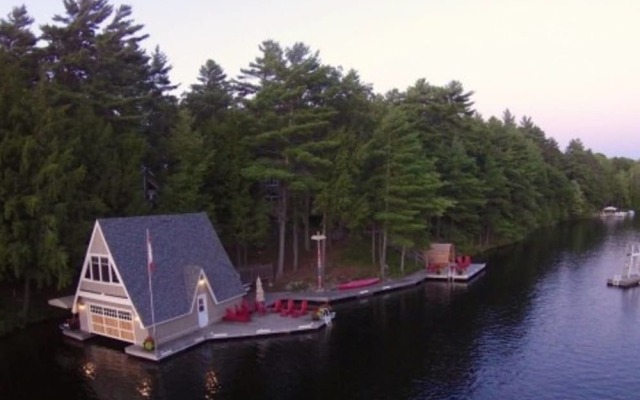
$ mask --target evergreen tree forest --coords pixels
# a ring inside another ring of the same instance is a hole
[[[515,117],[507,108],[502,116],[485,118],[474,110],[473,93],[456,80],[440,87],[420,78],[410,87],[379,94],[354,71],[323,63],[319,52],[302,43],[282,44],[269,39],[257,45],[255,57],[233,77],[203,51],[203,64],[197,74],[197,83],[181,89],[170,81],[170,57],[159,48],[149,51],[143,48],[148,37],[128,6],[111,6],[107,0],[65,0],[54,20],[36,25],[24,6],[10,10],[0,21],[0,281],[24,285],[26,297],[31,287],[68,287],[76,277],[96,218],[164,213],[207,212],[237,266],[249,263],[255,250],[272,244],[276,277],[300,267],[300,254],[311,249],[310,236],[319,230],[331,238],[359,238],[371,244],[371,261],[384,274],[390,251],[403,255],[437,241],[453,242],[462,249],[481,249],[516,241],[538,228],[574,218],[590,217],[608,204],[625,209],[640,209],[640,161],[596,154],[575,139],[564,149],[528,116]]]

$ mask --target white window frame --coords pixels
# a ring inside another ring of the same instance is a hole
[[[121,278],[117,272],[111,259],[108,255],[92,253],[88,255],[86,269],[83,278],[85,281],[111,285],[121,286]],[[102,279],[103,267],[104,266],[103,261],[106,260],[108,268],[108,280],[106,281]],[[94,276],[94,259],[97,259],[98,263],[98,275],[97,280]],[[114,276],[118,281],[114,283]]]

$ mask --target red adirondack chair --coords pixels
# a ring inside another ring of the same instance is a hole
[[[238,308],[237,304],[235,308],[235,312],[232,308],[227,308],[223,320],[227,321],[238,322],[246,322],[250,321],[250,316],[247,314],[242,313],[242,311]]]
[[[230,308],[226,308],[224,318],[223,316],[223,320],[227,321],[231,321],[235,320],[236,315],[234,311]]]
[[[264,302],[256,302],[255,305],[255,311],[261,315],[265,315],[267,310],[266,309]]]
[[[289,299],[285,308],[281,310],[280,315],[283,316],[287,316],[291,315],[294,309],[294,301],[293,299]]]
[[[307,314],[308,308],[308,302],[307,300],[303,300],[300,305],[300,308],[296,309],[295,308],[291,314],[291,316],[296,318]]]
[[[248,308],[243,305],[239,307],[237,304],[235,307],[236,317],[236,321],[244,322],[248,322],[250,319],[250,314]]]
[[[272,306],[271,312],[278,313],[282,311],[282,301],[281,299],[277,299],[274,303],[273,308]]]
[[[243,299],[241,306],[242,311],[243,313],[248,315],[252,313],[253,311],[250,306],[249,302],[245,299]]]

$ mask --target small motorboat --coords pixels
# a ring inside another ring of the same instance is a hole
[[[312,319],[315,320],[321,320],[327,325],[331,325],[334,318],[336,314],[328,304],[326,304],[319,307],[313,314]]]
[[[364,279],[361,279],[347,282],[337,285],[337,289],[343,290],[354,289],[369,286],[380,282],[380,278],[368,278]]]

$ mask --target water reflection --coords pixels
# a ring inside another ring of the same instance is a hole
[[[630,288],[625,290],[621,290],[620,296],[622,301],[622,309],[625,316],[629,318],[637,318],[640,307],[640,287],[636,287],[634,288]],[[617,288],[611,288],[611,290],[620,290]]]
[[[220,392],[221,386],[214,370],[208,370],[205,375],[205,400],[212,400],[216,399],[216,393]]]
[[[90,380],[94,380],[96,375],[96,365],[92,362],[85,362],[82,366],[82,371],[85,377],[89,379]]]
[[[147,399],[151,398],[152,388],[151,380],[149,377],[145,377],[140,380],[136,388],[137,392],[139,393],[142,398]]]
[[[113,348],[109,348],[115,344],[109,341],[101,343],[87,344],[81,347],[83,355],[80,366],[85,383],[99,399],[149,399],[153,397],[154,391],[154,378],[151,372],[154,368],[145,362],[134,360],[122,352],[121,348],[117,345]]]

